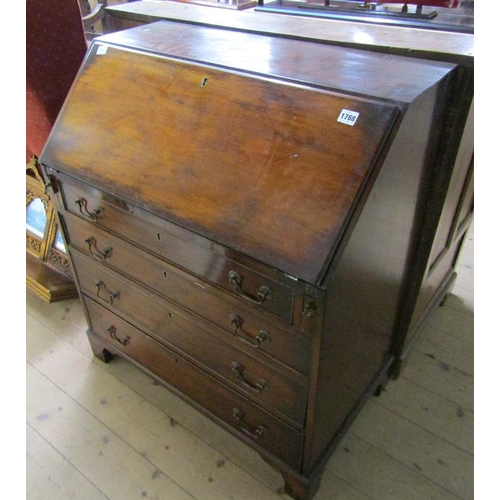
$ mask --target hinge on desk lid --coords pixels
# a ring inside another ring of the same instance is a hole
[[[315,314],[316,314],[317,306],[316,299],[310,296],[306,295],[304,295],[303,307],[302,314],[306,317],[310,318],[314,318]]]
[[[57,194],[59,191],[58,179],[53,175],[46,172],[46,174],[48,182],[46,182],[45,186],[46,190],[50,188],[52,190],[53,194]]]

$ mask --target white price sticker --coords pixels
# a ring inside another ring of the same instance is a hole
[[[340,113],[337,120],[338,122],[346,124],[350,126],[354,126],[359,116],[359,112],[351,111],[352,110],[343,109]]]
[[[98,45],[96,53],[98,55],[105,55],[107,51],[107,46],[102,45]]]

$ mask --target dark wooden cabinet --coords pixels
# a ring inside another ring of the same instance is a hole
[[[447,91],[449,104],[446,110],[446,124],[443,132],[439,139],[440,144],[435,175],[426,205],[422,207],[423,229],[419,244],[414,254],[410,280],[412,284],[398,316],[394,346],[395,362],[391,370],[391,377],[396,378],[400,375],[411,349],[421,330],[435,309],[446,300],[448,293],[453,289],[457,276],[456,268],[459,256],[474,214],[474,68],[459,66]]]
[[[411,286],[416,254],[427,226],[423,214],[432,197],[440,171],[441,137],[447,131],[448,88],[457,70],[453,64],[418,60],[294,40],[165,22],[161,22],[106,36],[94,41],[40,160],[53,194],[88,321],[88,335],[95,355],[108,362],[114,354],[128,359],[246,442],[283,473],[287,492],[298,499],[313,498],[325,463],[365,400],[386,381],[393,363],[397,324]]]
[[[419,22],[421,29],[417,33],[404,19],[390,20],[391,30],[382,25],[389,19],[378,18],[362,25],[345,19],[335,20],[336,14],[319,20],[292,15],[278,15],[260,10],[238,15],[208,16],[206,9],[192,5],[189,11],[172,2],[156,3],[138,1],[124,6],[107,8],[115,29],[119,30],[160,20],[168,20],[253,33],[266,33],[271,35],[345,47],[357,48],[390,55],[401,55],[421,60],[442,61],[458,65],[446,92],[446,126],[435,138],[439,143],[438,163],[434,169],[433,192],[429,194],[427,206],[420,209],[425,220],[419,245],[413,255],[411,287],[405,294],[404,305],[398,315],[395,339],[392,350],[395,360],[391,369],[391,377],[397,380],[420,331],[437,306],[442,303],[453,289],[456,278],[456,264],[465,238],[465,234],[473,218],[474,176],[474,140],[473,117],[474,67],[473,2],[464,2],[461,9],[443,9],[434,20]],[[286,12],[285,1],[278,12]],[[435,21],[443,28],[436,30]],[[377,8],[386,9],[380,2]]]

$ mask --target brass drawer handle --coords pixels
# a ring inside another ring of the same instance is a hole
[[[236,377],[243,386],[255,392],[259,393],[267,388],[269,386],[265,380],[259,379],[254,385],[246,379],[243,374],[245,368],[241,364],[237,362],[233,362],[231,366],[233,371],[236,375]]]
[[[130,337],[128,336],[121,338],[119,338],[116,334],[116,329],[113,325],[106,329],[112,339],[118,342],[124,346],[127,346],[130,342]]]
[[[98,250],[96,240],[92,237],[85,238],[85,242],[88,246],[88,250],[92,255],[100,260],[104,261],[111,256],[112,252],[112,248],[108,247],[102,250],[103,251]]]
[[[94,210],[91,212],[88,211],[87,204],[88,203],[86,199],[82,197],[75,199],[75,203],[78,207],[81,214],[82,215],[87,218],[93,221],[97,221],[98,219],[102,214],[102,209],[99,207]]]
[[[106,286],[102,281],[95,281],[95,286],[97,290],[96,294],[100,298],[109,304],[112,305],[114,300],[120,297],[120,292],[112,290],[113,291],[109,291]],[[100,294],[103,289],[108,293],[109,299],[110,300],[105,300],[107,299],[103,297],[102,298]]]
[[[245,414],[240,410],[233,408],[233,416],[237,423],[239,430],[252,439],[256,440],[263,436],[267,429],[264,425],[259,425],[254,429],[250,428],[244,421]]]
[[[237,315],[233,314],[229,315],[230,322],[234,327],[234,335],[241,341],[254,348],[260,348],[262,342],[263,342],[269,338],[269,334],[261,329],[258,334],[254,338],[254,342],[251,341],[241,336],[238,332],[239,329],[243,333],[241,326],[243,322],[243,319]]]
[[[241,285],[243,280],[241,276],[236,272],[231,270],[229,273],[229,282],[234,285],[234,291],[241,297],[249,302],[259,305],[263,303],[270,295],[272,291],[269,287],[265,286],[264,285],[260,287],[256,299],[242,290]]]

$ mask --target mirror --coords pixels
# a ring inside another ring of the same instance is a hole
[[[41,239],[43,239],[45,232],[47,224],[47,216],[45,206],[40,198],[36,198],[28,204],[26,208],[26,230]]]

